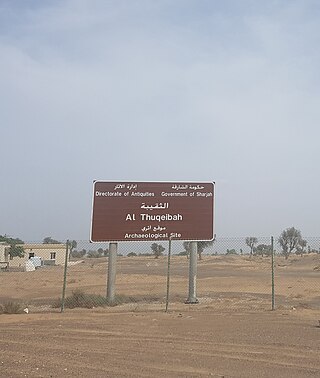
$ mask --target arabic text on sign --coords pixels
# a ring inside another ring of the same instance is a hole
[[[141,206],[141,208],[149,210],[160,209],[160,210],[169,208],[169,204],[167,203],[157,203],[154,205],[147,205],[144,203],[142,203]]]

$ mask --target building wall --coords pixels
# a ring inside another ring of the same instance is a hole
[[[65,260],[65,256],[66,246],[65,244],[25,244],[21,245],[25,252],[24,257],[20,258],[15,256],[13,259],[9,259],[9,267],[24,267],[27,260],[31,257],[39,257],[43,260],[47,260],[54,261],[54,265],[63,265]]]

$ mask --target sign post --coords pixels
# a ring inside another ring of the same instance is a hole
[[[168,312],[169,300],[170,281],[170,273],[171,255],[171,239],[169,239],[168,259],[167,268],[167,285],[166,302],[166,307],[165,311]]]
[[[61,313],[64,312],[65,302],[66,283],[67,281],[67,272],[68,258],[69,240],[67,240],[66,245],[65,257],[64,270],[64,274],[63,287],[61,305]]]
[[[110,302],[114,301],[115,293],[117,242],[122,241],[160,241],[169,240],[171,254],[171,240],[191,241],[190,265],[189,274],[189,295],[187,303],[197,303],[196,292],[197,257],[197,241],[210,241],[214,239],[213,219],[214,215],[214,182],[195,183],[189,182],[127,182],[93,181],[93,199],[90,240],[92,242],[110,242],[107,288],[107,297]],[[166,311],[168,307],[169,278],[168,278],[167,291],[167,298]],[[170,255],[168,261],[168,270],[170,267]]]
[[[108,268],[107,289],[107,298],[109,303],[111,304],[114,302],[115,298],[115,292],[116,270],[116,264],[117,252],[118,244],[116,243],[109,243],[108,262]]]
[[[272,278],[271,276],[272,292],[272,311],[275,310],[275,293],[274,276],[274,239],[272,235],[271,240],[271,252],[272,250],[271,257],[271,270]]]
[[[196,296],[196,287],[197,267],[197,242],[191,242],[190,245],[190,250],[189,271],[189,294],[188,298],[186,302],[188,304],[194,304],[198,303],[198,300]]]

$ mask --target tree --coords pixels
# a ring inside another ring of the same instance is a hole
[[[104,251],[103,248],[100,248],[96,251],[99,253],[99,257],[102,257],[104,255]]]
[[[319,254],[320,252],[320,247],[319,249],[311,248],[311,246],[308,246],[307,251],[308,254],[313,253]]]
[[[256,237],[252,237],[252,236],[250,237],[246,237],[245,241],[246,245],[250,247],[250,258],[252,257],[254,249],[254,246],[258,243],[258,239]]]
[[[227,249],[226,255],[237,255],[237,253],[235,249]]]
[[[298,244],[296,248],[296,254],[300,254],[301,256],[302,257],[304,253],[306,253],[307,252],[305,248],[307,247],[307,241],[301,238],[301,239]]]
[[[197,250],[199,258],[199,260],[202,260],[202,254],[205,249],[212,246],[213,245],[213,241],[198,241],[197,244]]]
[[[205,249],[213,245],[213,241],[198,241],[197,244],[197,251],[199,258],[199,260],[202,260],[202,254]],[[186,252],[188,258],[190,254],[191,244],[192,243],[188,241],[184,241],[186,242],[183,242],[183,246]]]
[[[43,240],[43,244],[62,244],[61,242],[56,240],[51,237],[45,237]]]
[[[24,257],[25,252],[23,246],[19,245],[11,245],[9,249],[9,253],[11,260],[14,257],[20,257],[20,258]]]
[[[8,236],[5,234],[4,236],[0,235],[0,242],[5,242],[5,243],[10,245],[13,244],[24,244],[24,241],[18,238],[12,238]]]
[[[190,253],[190,242],[186,241],[183,242],[183,247],[185,250],[185,254],[188,260]]]
[[[77,241],[75,240],[70,241],[68,242],[69,254],[69,261],[70,261],[73,251],[73,250],[77,248]],[[44,243],[47,244],[52,244],[50,243]]]
[[[287,230],[283,230],[279,238],[278,237],[278,242],[282,248],[283,254],[285,257],[285,259],[287,259],[294,249],[298,248],[300,244],[301,246],[302,240],[301,231],[296,229],[293,227],[289,228],[285,229]]]
[[[99,251],[93,250],[89,250],[87,253],[87,257],[90,258],[99,258],[101,257],[101,253]]]
[[[85,256],[86,252],[86,250],[84,249],[80,250],[82,251],[73,250],[72,253],[72,257],[75,258],[81,258]]]
[[[162,255],[165,250],[165,249],[161,244],[153,243],[151,246],[151,250],[152,250],[154,255],[156,259],[160,256]]]
[[[10,246],[7,253],[8,253],[11,259],[14,257],[23,257],[25,252],[22,245],[20,245],[25,243],[20,239],[18,238],[12,238],[5,235],[4,236],[0,235],[0,242],[4,242]]]
[[[261,244],[254,248],[254,254],[258,255],[263,257],[264,255],[267,256],[271,256],[272,250],[271,245]]]

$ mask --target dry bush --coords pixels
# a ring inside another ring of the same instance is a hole
[[[89,308],[109,306],[115,306],[120,304],[127,303],[135,302],[135,298],[124,296],[116,296],[114,301],[110,303],[108,299],[100,295],[94,294],[88,294],[84,293],[81,289],[77,289],[72,292],[72,295],[65,298],[64,307],[72,309],[73,308]],[[52,307],[57,308],[61,307],[62,303],[62,299],[57,299],[52,305]]]
[[[22,305],[18,302],[11,300],[9,300],[0,305],[0,314],[19,314],[23,312],[23,310]]]

